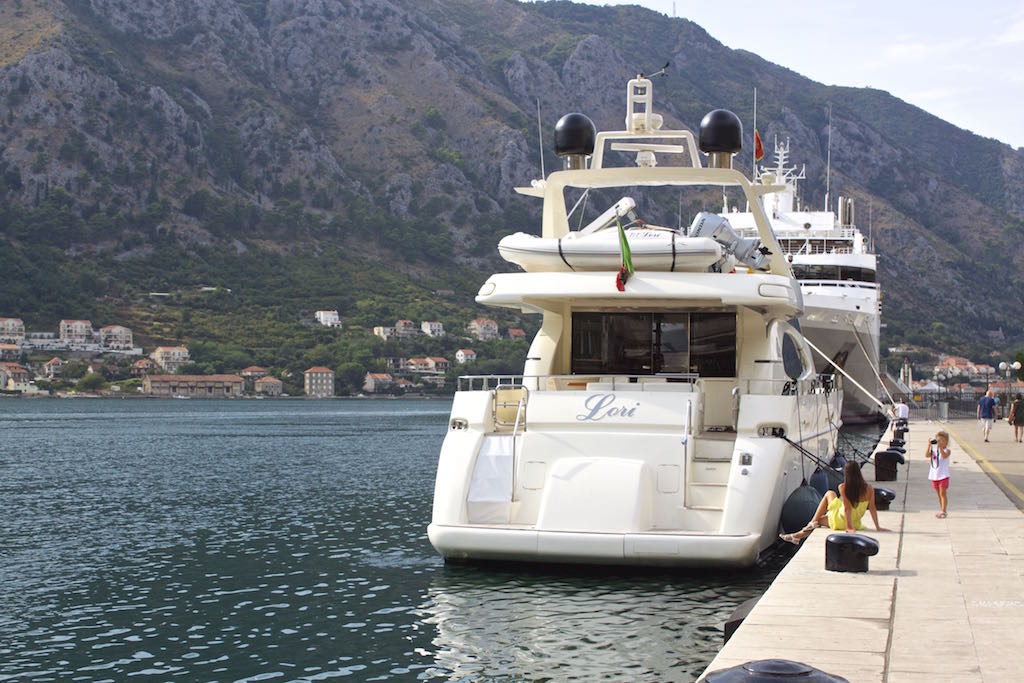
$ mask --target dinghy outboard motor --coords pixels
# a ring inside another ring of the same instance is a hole
[[[759,238],[743,238],[736,233],[727,219],[714,213],[702,212],[696,216],[687,233],[691,237],[709,237],[722,246],[725,252],[733,254],[738,262],[756,269],[766,269],[769,265],[767,249],[762,248]]]
[[[556,124],[554,134],[554,147],[557,155],[565,159],[565,170],[580,170],[586,168],[586,158],[592,155],[595,147],[596,135],[596,126],[590,118],[581,113],[570,113],[563,116]]]
[[[699,132],[699,147],[701,151],[708,155],[708,167],[713,168],[732,168],[732,157],[742,149],[742,124],[740,120],[733,112],[723,109],[716,109],[705,115],[701,122]]]

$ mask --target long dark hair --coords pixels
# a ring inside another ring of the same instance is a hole
[[[848,500],[855,504],[866,498],[868,489],[868,485],[862,475],[859,464],[853,461],[848,461],[845,466],[844,471],[845,494]]]

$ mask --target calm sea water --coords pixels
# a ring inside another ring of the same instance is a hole
[[[436,462],[451,404],[445,401],[4,400],[0,400],[0,681],[249,680],[442,680],[465,681],[576,680],[689,681],[697,677],[721,646],[723,623],[740,603],[763,592],[785,559],[755,570],[730,573],[636,572],[445,566],[426,540]]]

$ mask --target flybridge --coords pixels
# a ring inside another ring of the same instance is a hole
[[[593,122],[581,113],[566,114],[555,126],[555,151],[564,161],[565,169],[533,182],[530,187],[516,188],[519,193],[544,199],[541,238],[559,240],[572,234],[594,232],[593,223],[613,225],[626,216],[633,217],[628,206],[620,198],[600,219],[579,230],[572,230],[570,216],[581,210],[594,192],[634,188],[645,190],[719,187],[738,189],[761,216],[755,217],[759,244],[751,249],[725,222],[709,230],[709,235],[741,263],[788,277],[791,273],[760,206],[760,196],[785,188],[778,186],[752,183],[732,167],[732,158],[742,145],[742,124],[732,112],[720,108],[708,113],[701,122],[698,140],[689,130],[664,129],[664,117],[653,111],[653,85],[650,79],[639,76],[627,82],[627,107],[624,130],[597,132]],[[611,165],[609,152],[635,154],[630,166]],[[690,165],[658,165],[660,155],[687,156]],[[582,194],[570,208],[565,195],[568,189],[582,190]],[[708,156],[708,167],[702,167],[698,148]],[[700,237],[683,231],[685,237]],[[706,222],[695,220],[694,227]]]

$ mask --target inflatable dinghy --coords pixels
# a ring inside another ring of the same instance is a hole
[[[528,272],[587,271],[614,271],[620,267],[622,259],[618,231],[613,228],[589,233],[571,232],[563,238],[544,238],[520,232],[505,237],[498,243],[498,251],[504,260],[518,265]],[[709,237],[688,237],[676,230],[650,227],[636,227],[625,230],[634,267],[639,270],[658,271],[703,271],[721,259],[723,252],[721,245]]]

